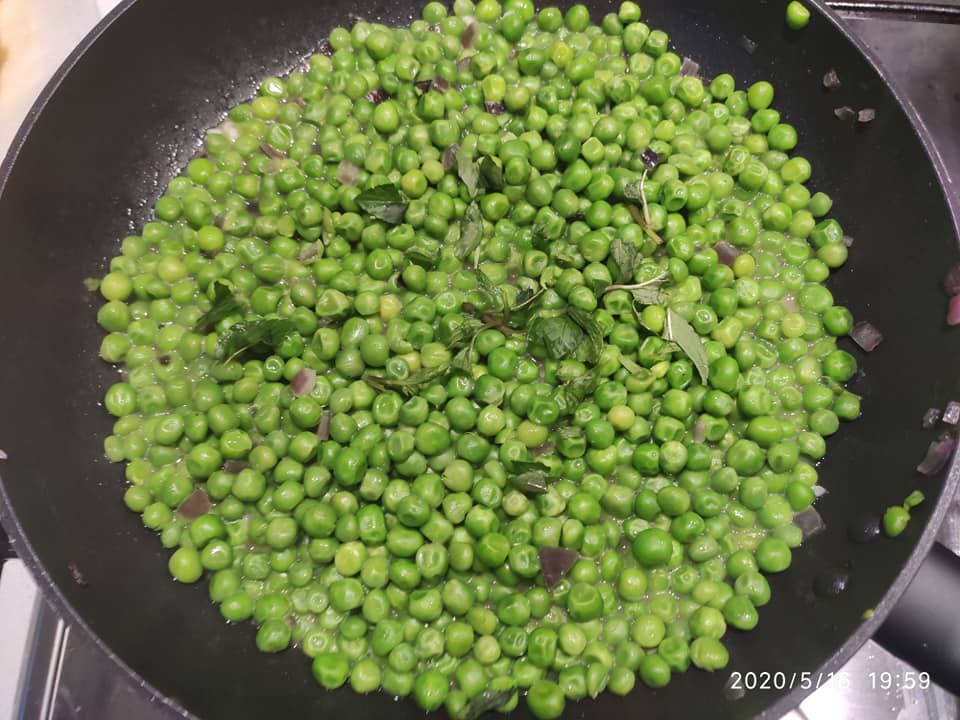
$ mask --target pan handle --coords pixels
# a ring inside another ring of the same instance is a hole
[[[939,543],[935,543],[910,584],[874,638],[887,650],[919,669],[929,673],[934,682],[955,695],[960,695],[960,557]]]

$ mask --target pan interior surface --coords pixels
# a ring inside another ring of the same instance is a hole
[[[77,59],[39,110],[9,170],[0,200],[0,344],[8,354],[1,373],[0,444],[10,457],[0,469],[13,525],[28,541],[19,547],[65,604],[125,666],[174,703],[203,718],[390,712],[394,718],[421,717],[415,705],[378,694],[361,698],[348,689],[321,692],[311,675],[307,658],[294,650],[272,657],[256,651],[252,627],[227,628],[202,585],[186,587],[170,581],[165,550],[122,503],[123,471],[103,458],[101,444],[112,423],[100,405],[103,391],[117,376],[98,356],[97,299],[84,290],[83,278],[102,275],[121,238],[142,225],[163,188],[198,150],[205,129],[218,123],[229,107],[251,96],[263,75],[286,73],[319,46],[322,37],[359,8],[342,0],[282,0],[271,4],[252,0],[141,0],[128,6]],[[959,394],[953,360],[960,351],[960,337],[945,328],[940,277],[956,256],[956,237],[950,210],[923,142],[890,88],[850,40],[819,12],[801,33],[786,29],[782,3],[646,0],[643,21],[669,32],[676,53],[697,60],[705,77],[731,71],[741,87],[765,78],[777,88],[775,105],[801,136],[798,149],[814,166],[812,186],[834,197],[834,215],[854,239],[848,263],[829,282],[837,301],[879,328],[886,339],[870,357],[856,352],[862,370],[850,389],[864,395],[862,419],[839,430],[819,471],[828,494],[817,503],[827,528],[804,544],[788,573],[771,578],[773,597],[754,632],[726,635],[732,663],[722,672],[678,674],[665,690],[636,689],[626,700],[612,695],[570,706],[567,715],[752,716],[771,707],[787,690],[752,691],[734,702],[723,693],[730,671],[801,673],[815,670],[865,638],[863,613],[878,606],[932,532],[926,523],[951,480],[921,478],[913,470],[932,437],[919,427],[923,411]],[[917,486],[929,497],[899,540],[852,543],[850,524],[901,500]],[[404,25],[420,12],[421,2],[377,3],[362,10],[368,18]],[[857,126],[837,120],[832,110],[839,105],[877,110],[874,122]],[[813,591],[831,573],[848,577],[844,591],[826,598]],[[594,0],[587,3],[596,22],[616,4]],[[831,68],[843,79],[841,87],[827,91],[820,79]]]

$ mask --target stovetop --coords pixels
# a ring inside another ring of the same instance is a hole
[[[71,630],[44,601],[20,560],[4,563],[0,581],[0,720],[170,720],[179,716],[120,673],[84,633]],[[956,213],[960,213],[960,51],[960,0],[950,0],[935,6],[886,0],[835,0],[830,2],[879,58],[897,85],[905,91],[932,135],[951,179],[948,191]],[[870,640],[840,672],[782,720],[835,720],[867,718],[874,720],[960,720],[960,700],[935,685],[926,690],[891,687],[889,691],[871,688],[870,673],[900,677],[912,669]],[[18,5],[34,16],[45,8],[50,18],[58,18],[52,27],[33,18],[34,26],[42,26],[44,42],[32,41],[21,65],[28,64],[38,75],[29,88],[15,87],[12,94],[1,69],[0,78],[7,98],[0,97],[0,154],[43,81],[92,24],[119,0],[8,0],[0,3],[0,27],[17,17]],[[960,554],[960,504],[955,504],[941,531],[939,540]],[[70,7],[66,14],[56,14],[57,6]],[[0,532],[0,558],[4,539]]]

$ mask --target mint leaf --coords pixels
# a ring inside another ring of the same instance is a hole
[[[219,339],[216,350],[216,356],[218,360],[228,361],[243,353],[248,352],[255,355],[267,355],[272,353],[287,337],[296,332],[296,327],[290,320],[281,318],[261,318],[253,320],[237,322],[225,331]]]
[[[229,284],[219,280],[214,283],[214,297],[212,307],[198,319],[194,327],[194,332],[204,332],[211,326],[215,325],[228,316],[243,311],[244,305],[234,296]]]
[[[465,185],[471,198],[476,197],[478,188],[480,174],[477,166],[472,157],[466,152],[465,148],[460,147],[457,152],[456,159],[458,175]]]
[[[473,201],[466,209],[460,224],[460,236],[455,246],[455,255],[462,260],[466,260],[470,258],[479,246],[483,235],[483,221],[478,204]]]
[[[405,199],[395,185],[388,183],[364,190],[355,199],[356,203],[368,214],[392,225],[400,224],[403,220],[409,203]]]
[[[586,340],[578,349],[576,354],[577,358],[590,363],[595,363],[599,360],[604,344],[602,329],[589,313],[579,308],[571,306],[567,308],[568,317],[583,331]]]
[[[493,711],[509,702],[516,691],[515,689],[505,690],[492,690],[488,689],[481,692],[473,698],[462,712],[460,717],[455,718],[455,720],[477,720],[483,715],[489,712]]]
[[[569,357],[573,357],[584,340],[584,332],[576,323],[566,316],[545,317],[541,315],[534,318],[529,325],[528,334],[528,341],[533,344],[542,345],[551,359],[559,360]]]
[[[540,469],[528,471],[509,477],[509,481],[513,487],[526,494],[542,494],[548,492],[548,485],[549,475],[545,470]]]
[[[570,380],[560,387],[557,392],[557,397],[561,401],[562,409],[569,413],[573,412],[576,408],[583,400],[594,392],[599,384],[599,378],[595,371],[591,371]]]
[[[333,215],[329,208],[323,208],[321,240],[324,246],[329,245],[332,240],[336,238],[336,230]]]
[[[610,256],[616,270],[616,281],[619,283],[629,282],[633,277],[643,258],[634,245],[618,237],[612,241],[610,248]]]
[[[702,383],[706,384],[709,371],[709,363],[703,343],[699,335],[685,319],[673,310],[668,308],[665,324],[663,337],[669,341],[675,342],[691,361],[698,371]]]
[[[501,191],[504,185],[503,172],[501,167],[489,156],[485,156],[480,162],[479,171],[485,183],[487,189],[494,191]]]
[[[435,381],[444,376],[450,369],[450,363],[445,363],[435,368],[425,368],[412,373],[407,378],[391,378],[365,373],[361,378],[373,387],[382,391],[391,390],[397,390],[406,395],[412,396],[417,394]]]

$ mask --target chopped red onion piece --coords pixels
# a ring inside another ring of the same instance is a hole
[[[750,38],[743,34],[740,38],[739,42],[741,46],[747,53],[752,55],[756,51],[758,44]]]
[[[367,93],[366,98],[368,100],[376,105],[380,104],[389,98],[389,94],[382,88],[376,88]]]
[[[500,115],[504,113],[506,109],[504,104],[499,102],[485,102],[485,108],[487,112],[493,115]]]
[[[854,238],[845,234],[842,238],[842,242],[847,248],[851,247],[854,243]]]
[[[442,163],[444,170],[448,171],[455,167],[457,156],[459,149],[459,144],[454,144],[454,145],[447,147],[442,154]]]
[[[803,539],[805,540],[823,531],[826,527],[825,523],[817,510],[811,506],[801,512],[794,515],[793,522],[802,532]]]
[[[951,400],[947,405],[943,412],[942,419],[943,422],[950,425],[957,425],[960,420],[960,403]]]
[[[277,160],[283,159],[287,156],[283,152],[271,146],[265,142],[261,142],[259,146],[262,153],[269,158]]]
[[[924,414],[921,424],[923,429],[930,429],[934,428],[941,418],[941,411],[937,408],[929,408]]]
[[[236,459],[230,459],[225,462],[223,468],[225,472],[235,474],[248,467],[248,463],[242,460]]]
[[[682,64],[679,73],[680,76],[697,76],[700,70],[700,64],[688,57],[683,57]]]
[[[477,23],[474,22],[472,18],[469,18],[465,29],[461,36],[461,44],[464,49],[473,49],[477,31]]]
[[[295,397],[303,397],[307,395],[312,391],[316,384],[317,374],[315,370],[311,368],[302,368],[296,375],[291,383],[291,388]]]
[[[706,426],[702,421],[698,420],[693,427],[692,434],[692,438],[695,443],[703,443],[706,438]]]
[[[87,587],[88,584],[83,574],[79,569],[75,561],[70,561],[67,565],[68,571],[74,583],[81,587]]]
[[[193,520],[209,512],[212,508],[212,504],[208,495],[202,488],[197,488],[178,506],[178,512],[186,519]]]
[[[832,89],[840,86],[841,84],[839,77],[835,69],[830,68],[823,76],[823,86],[828,89]]]
[[[799,305],[794,295],[789,294],[781,298],[781,304],[788,313],[794,313],[799,311]]]
[[[331,412],[328,409],[323,412],[316,431],[316,435],[320,441],[325,441],[330,439]]]
[[[442,92],[449,90],[450,86],[449,81],[445,78],[441,76],[437,76],[432,80],[431,85],[432,89]]]
[[[8,455],[4,450],[0,449],[0,460],[6,460],[8,459]]]
[[[659,154],[650,148],[647,148],[641,152],[641,158],[648,170],[652,171],[657,167],[660,162],[660,158]]]
[[[552,590],[567,574],[573,566],[578,558],[578,552],[569,549],[554,547],[541,547],[539,551],[540,569],[547,589]]]
[[[848,106],[842,106],[834,109],[834,114],[839,120],[848,121],[855,119],[857,116],[857,112],[852,108]]]
[[[726,700],[733,701],[737,701],[743,698],[746,694],[746,690],[743,683],[739,681],[738,677],[731,673],[723,688],[723,693]]]
[[[317,242],[313,242],[302,248],[298,255],[298,261],[305,262],[314,258],[319,254],[319,245]]]
[[[872,108],[862,108],[857,114],[857,121],[861,123],[868,123],[872,121],[876,118],[876,110]]]
[[[229,118],[225,120],[218,126],[210,130],[210,132],[222,134],[228,138],[232,142],[238,138],[240,133],[240,128]]]
[[[469,69],[472,60],[472,56],[462,58],[457,61],[457,68],[460,70],[465,70]]]
[[[423,93],[427,92],[431,87],[433,81],[427,80],[415,82],[414,86],[417,90]]]
[[[945,276],[943,282],[944,289],[949,296],[952,296],[960,294],[960,262],[953,264]]]
[[[814,485],[812,489],[814,494],[817,498],[821,497],[825,495],[829,492],[825,487],[818,485]]]
[[[926,476],[931,476],[937,473],[945,467],[953,453],[957,442],[956,438],[950,435],[942,435],[930,444],[924,458],[917,467],[917,471]]]
[[[952,326],[960,325],[960,295],[954,295],[949,302],[947,317],[947,323]]]
[[[737,257],[741,254],[740,250],[729,242],[720,240],[713,247],[718,257],[719,262],[724,265],[731,266]]]
[[[862,321],[855,324],[850,333],[851,338],[860,348],[866,352],[872,352],[882,342],[883,338],[882,334],[868,321]]]
[[[356,184],[361,170],[358,166],[343,159],[339,164],[336,173],[336,178],[341,184],[352,186]]]

